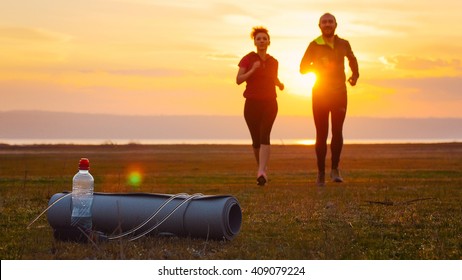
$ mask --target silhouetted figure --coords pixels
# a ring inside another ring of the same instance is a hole
[[[251,36],[256,47],[256,52],[251,52],[243,57],[238,64],[239,68],[236,79],[238,85],[246,81],[246,88],[243,95],[246,99],[244,109],[244,116],[251,135],[254,154],[258,165],[257,178],[257,184],[263,186],[268,180],[267,173],[267,166],[270,155],[270,134],[278,111],[277,96],[275,86],[278,86],[280,90],[284,90],[284,84],[279,81],[278,76],[278,61],[267,53],[268,46],[270,45],[270,37],[267,29],[263,27],[254,27],[252,31]]]
[[[340,157],[343,145],[343,126],[347,109],[347,90],[345,82],[346,79],[344,65],[344,58],[347,57],[352,74],[348,81],[352,87],[355,85],[359,76],[358,64],[350,45],[349,42],[337,36],[335,32],[337,25],[336,19],[332,14],[326,13],[320,17],[319,25],[322,35],[317,38],[310,43],[301,61],[300,68],[300,73],[305,74],[313,71],[316,75],[316,81],[312,91],[312,106],[314,121],[316,128],[316,139],[315,148],[316,152],[318,173],[317,178],[317,186],[325,186],[325,162],[327,151],[327,142],[329,126],[329,114],[331,117],[332,130],[331,149],[332,162],[331,165],[331,178],[333,182],[343,182],[339,169]]]

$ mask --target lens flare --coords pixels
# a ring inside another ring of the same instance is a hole
[[[300,75],[300,74],[289,77],[285,80],[287,84],[287,89],[289,93],[297,95],[306,96],[311,96],[311,91],[316,81],[316,74],[311,72],[304,75]]]
[[[129,185],[134,188],[139,188],[142,182],[142,174],[138,171],[132,171],[128,174],[127,181],[128,185]]]

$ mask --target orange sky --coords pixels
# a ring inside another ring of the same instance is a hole
[[[298,73],[299,62],[309,42],[319,35],[318,20],[322,13],[331,11],[338,19],[337,35],[350,41],[359,62],[361,76],[356,88],[349,87],[349,115],[379,117],[462,117],[462,55],[462,38],[460,16],[462,5],[460,0],[442,0],[437,2],[428,0],[326,1],[289,0],[285,1],[267,0],[244,1],[218,0],[103,0],[55,1],[1,0],[0,5],[0,111],[21,110],[36,110],[133,115],[242,115],[244,85],[235,85],[237,64],[242,56],[255,49],[249,35],[254,25],[265,25],[270,31],[272,42],[268,52],[280,62],[279,77],[286,85],[286,90],[279,93],[279,115],[311,115],[311,106],[309,81]]]

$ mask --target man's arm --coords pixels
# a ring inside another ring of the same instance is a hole
[[[349,43],[347,41],[347,53],[346,55],[349,61],[349,66],[351,70],[352,74],[352,75],[348,80],[348,81],[352,86],[356,85],[357,81],[359,77],[359,68],[357,60],[353,52]]]
[[[313,60],[313,50],[312,52],[313,47],[312,43],[310,43],[306,50],[304,55],[301,61],[300,66],[300,70],[299,70],[301,74],[306,74],[314,71]]]

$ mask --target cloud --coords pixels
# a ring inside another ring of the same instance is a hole
[[[462,71],[462,61],[459,59],[453,59],[447,60],[439,58],[438,59],[434,59],[418,57],[403,55],[395,55],[397,56],[381,57],[380,60],[384,65],[389,66],[393,66],[394,69],[411,70],[433,70],[436,68],[448,68],[457,71]]]
[[[70,40],[71,36],[54,32],[47,30],[35,28],[21,27],[10,27],[0,26],[0,37],[2,41],[8,40],[9,41],[20,41],[27,42],[25,41],[32,42],[30,41],[37,42],[66,42]]]
[[[435,101],[439,102],[443,100],[446,102],[462,102],[462,96],[459,91],[462,87],[462,76],[457,76],[455,77],[438,77],[416,78],[406,78],[392,79],[369,81],[373,84],[382,86],[388,88],[394,88],[398,94],[404,94],[411,95],[419,101]]]
[[[207,54],[206,57],[207,59],[216,60],[223,60],[230,61],[228,60],[235,61],[239,59],[239,58],[240,57],[234,54],[226,53],[209,53],[211,54]]]
[[[185,74],[185,72],[180,70],[174,69],[156,68],[158,69],[125,69],[111,70],[107,70],[106,72],[111,74],[127,76],[137,76],[158,77],[177,77],[181,76]]]

